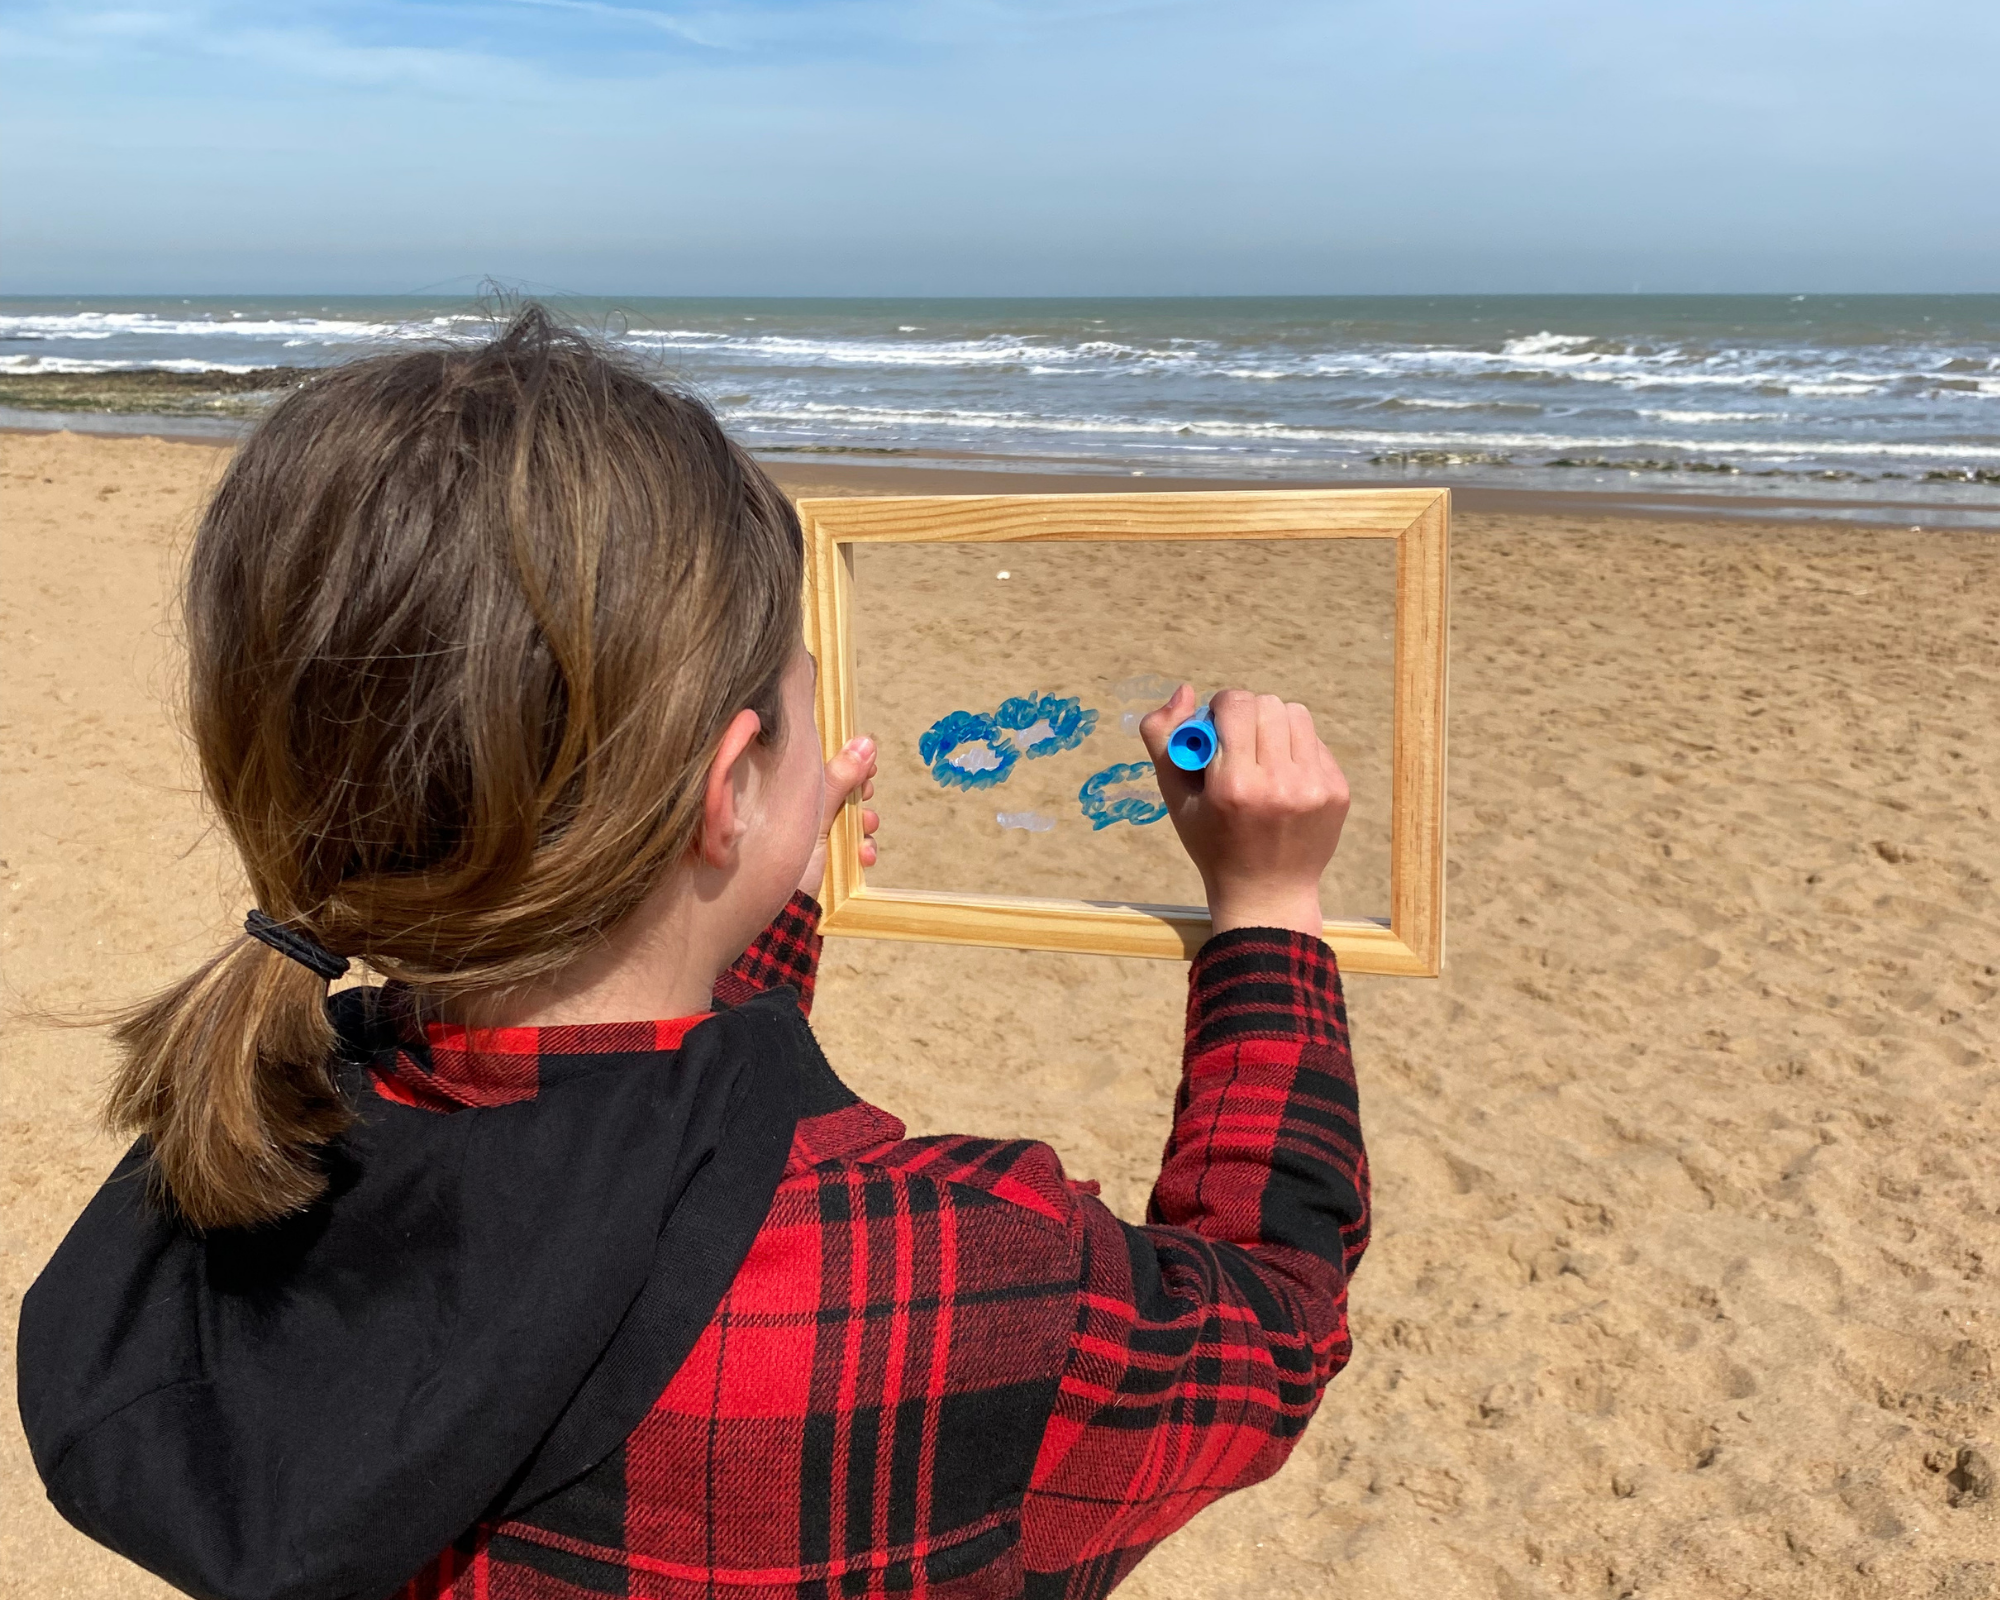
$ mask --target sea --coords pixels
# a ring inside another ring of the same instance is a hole
[[[1639,295],[1118,299],[550,299],[550,307],[708,397],[740,439],[773,457],[1321,484],[1400,482],[1679,497],[1766,514],[1790,501],[1817,517],[2000,528],[2000,296],[1670,296]],[[489,299],[229,296],[201,298],[0,298],[0,374],[158,368],[185,372],[324,365],[379,351],[481,337],[505,307]],[[228,431],[240,420],[175,417],[165,432]],[[144,429],[145,418],[70,418],[71,425]],[[0,425],[49,426],[50,416],[10,410]]]

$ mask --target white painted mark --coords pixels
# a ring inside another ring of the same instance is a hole
[[[1145,701],[1149,706],[1163,703],[1175,692],[1184,680],[1155,672],[1146,672],[1127,677],[1113,684],[1110,692],[1117,699],[1128,702]]]
[[[1000,758],[990,746],[982,742],[962,744],[945,758],[947,764],[966,772],[981,772],[996,769],[1002,764]]]

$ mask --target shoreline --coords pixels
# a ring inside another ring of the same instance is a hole
[[[1054,468],[1034,458],[1016,458],[1018,465],[942,461],[933,453],[901,461],[834,461],[800,452],[753,451],[781,486],[796,497],[888,495],[1183,493],[1275,490],[1442,488],[1451,491],[1454,510],[1462,514],[1548,517],[1579,516],[1645,520],[1808,523],[1902,531],[2000,532],[2000,503],[1991,508],[1941,506],[1933,502],[1828,500],[1804,496],[1759,496],[1684,490],[1518,489],[1421,477],[1333,478],[1222,477]],[[0,412],[0,436],[40,436],[68,432],[95,439],[151,440],[232,449],[245,431],[242,423],[219,424],[210,432],[186,427],[192,419],[160,417],[160,428],[23,426]],[[46,413],[77,422],[97,414]],[[120,415],[119,423],[153,420]]]

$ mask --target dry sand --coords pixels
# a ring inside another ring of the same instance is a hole
[[[1153,1555],[1123,1592],[1138,1597],[1939,1596],[2000,1595],[2000,1311],[1992,1287],[2000,1266],[2000,916],[1993,881],[2000,764],[2000,544],[1987,535],[1548,516],[1463,516],[1455,529],[1450,937],[1442,981],[1352,980],[1353,1031],[1377,1181],[1378,1235],[1353,1292],[1357,1356],[1283,1473],[1212,1510]],[[198,446],[53,436],[0,439],[3,980],[8,1000],[60,1006],[125,998],[184,970],[242,910],[231,867],[203,828],[168,705],[176,668],[166,609],[177,546],[222,455]],[[1178,965],[849,942],[829,947],[817,1023],[830,1055],[856,1089],[926,1129],[1045,1136],[1126,1215],[1137,1212],[1166,1127],[1183,983]],[[108,1057],[101,1036],[8,1024],[0,1092],[0,1266],[10,1347],[15,1301],[117,1152],[91,1120]],[[70,1532],[46,1505],[12,1422],[0,1423],[0,1591],[32,1597],[153,1595],[160,1586]]]

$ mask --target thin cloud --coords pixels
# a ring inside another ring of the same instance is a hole
[[[500,4],[515,7],[576,13],[652,28],[705,48],[724,49],[733,47],[680,17],[644,8],[609,4],[602,0],[500,0]]]
[[[265,93],[287,82],[325,85],[330,88],[407,88],[434,95],[483,99],[544,98],[554,89],[554,79],[534,61],[461,45],[384,43],[348,36],[319,18],[290,26],[271,24],[269,7],[194,4],[136,9],[47,5],[0,32],[0,48],[15,58],[112,66],[122,58],[194,58],[227,64],[245,88]]]

